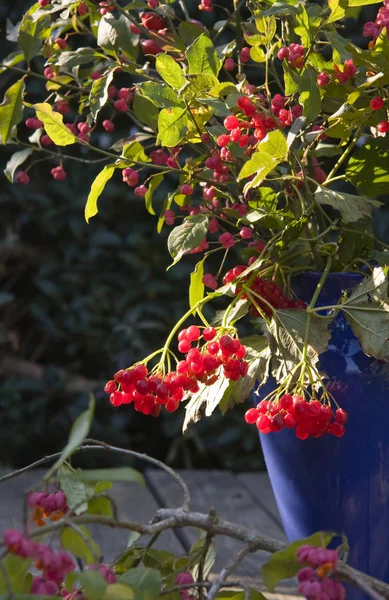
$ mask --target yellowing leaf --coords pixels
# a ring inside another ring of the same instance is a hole
[[[92,184],[85,208],[85,218],[86,222],[89,222],[89,219],[94,216],[98,213],[97,202],[99,197],[104,189],[107,182],[112,176],[116,168],[115,164],[111,164],[105,166],[103,170],[99,173]]]
[[[50,104],[46,103],[39,103],[31,106],[36,110],[37,116],[44,124],[45,130],[54,143],[59,146],[65,146],[76,143],[78,141],[76,136],[72,133],[69,130],[63,122],[63,117],[60,113],[53,110]]]
[[[12,135],[13,127],[21,121],[23,116],[23,109],[22,98],[25,86],[23,78],[22,78],[5,91],[5,96],[3,102],[0,106],[0,134],[2,143],[5,144]]]

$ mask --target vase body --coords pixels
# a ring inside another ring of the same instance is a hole
[[[348,412],[349,416],[344,437],[336,438],[331,435],[302,441],[296,438],[294,430],[285,430],[260,436],[266,463],[282,521],[289,541],[306,537],[316,531],[328,530],[346,534],[350,545],[349,565],[389,583],[389,400],[388,365],[366,356],[342,313],[331,324],[331,337],[328,351],[320,357],[320,365],[330,378],[329,388],[340,406]],[[347,274],[329,274],[316,306],[336,305],[344,290],[352,288],[361,281],[361,276]],[[321,275],[313,273],[297,279],[294,288],[298,296],[306,302],[310,301]],[[258,391],[259,399],[264,398],[276,385],[275,381],[269,381]],[[368,598],[355,587],[348,596],[356,600]]]

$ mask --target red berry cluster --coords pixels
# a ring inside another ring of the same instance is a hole
[[[334,73],[332,73],[332,78],[337,79],[340,84],[345,84],[356,74],[357,70],[352,59],[344,61],[343,70],[334,62]],[[323,72],[317,76],[317,83],[320,87],[324,87],[329,84],[331,80],[330,76],[327,73]]]
[[[66,497],[63,491],[59,490],[57,492],[48,494],[43,492],[33,492],[28,495],[28,504],[32,509],[32,518],[37,526],[44,526],[46,523],[44,519],[49,519],[52,521],[56,521],[63,517],[64,514],[68,509]]]
[[[297,574],[299,584],[298,591],[304,595],[309,600],[345,600],[346,596],[346,591],[343,585],[334,578],[339,558],[337,550],[331,550],[319,547],[313,547],[309,545],[303,545],[297,551],[297,558],[299,563],[310,565],[301,569]]]
[[[8,552],[23,558],[31,558],[35,560],[35,568],[42,571],[42,575],[33,577],[31,585],[30,593],[42,595],[56,595],[59,591],[59,587],[64,580],[67,574],[75,570],[75,565],[70,555],[63,551],[55,552],[49,547],[43,543],[38,543],[25,537],[19,530],[13,529],[9,529],[4,532],[3,539]]]
[[[108,1],[110,0],[104,0],[98,3],[100,8],[99,10],[101,15],[104,16],[104,15],[114,11],[114,6]]]
[[[250,285],[251,290],[260,296],[276,309],[305,309],[306,305],[300,299],[294,300],[288,299],[276,283],[272,281],[264,279],[258,275]],[[223,284],[225,285],[232,282],[248,268],[244,265],[238,265],[227,272],[223,278]],[[255,298],[257,304],[261,309],[263,313],[269,317],[272,317],[272,310],[266,303],[261,301],[259,298]],[[252,316],[259,316],[260,314],[254,305],[250,311]],[[237,285],[236,294],[241,291]],[[247,297],[244,293],[241,298]],[[246,281],[249,276],[244,281]]]
[[[115,406],[133,403],[135,410],[148,415],[158,416],[163,405],[169,413],[177,410],[181,401],[188,395],[199,391],[199,384],[212,385],[218,378],[217,370],[222,366],[224,377],[236,381],[247,375],[248,363],[243,360],[246,350],[239,340],[228,335],[223,335],[215,342],[217,332],[213,327],[204,328],[202,335],[198,326],[191,326],[181,331],[178,337],[178,348],[180,352],[186,354],[185,360],[178,362],[176,370],[165,375],[150,373],[144,364],[140,364],[130,369],[120,371],[115,374],[113,379],[106,384],[105,390],[110,396],[110,402]],[[206,342],[201,348],[192,347],[192,343],[198,342],[201,337]]]
[[[348,413],[339,407],[334,414],[331,406],[322,404],[319,400],[306,401],[302,396],[285,394],[276,402],[263,400],[254,408],[248,410],[245,414],[245,419],[248,424],[255,424],[261,433],[266,434],[279,431],[285,428],[291,429],[296,428],[295,432],[298,439],[304,440],[310,437],[319,438],[326,434],[331,434],[337,437],[342,437],[345,431],[344,426],[348,419]]]
[[[363,36],[368,37],[373,37],[373,41],[369,43],[369,49],[373,48],[375,44],[375,40],[379,37],[384,27],[389,27],[389,1],[385,0],[383,6],[379,10],[377,14],[375,22],[371,21],[364,24],[363,31]]]
[[[206,12],[212,12],[213,9],[212,0],[201,0],[200,4],[198,6],[199,10]]]
[[[304,56],[305,50],[304,46],[294,43],[293,43],[288,46],[282,46],[278,52],[277,57],[281,60],[287,60],[291,67],[301,69],[304,65]]]

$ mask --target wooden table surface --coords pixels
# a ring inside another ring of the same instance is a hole
[[[218,516],[266,534],[279,540],[286,540],[281,523],[269,479],[266,473],[252,473],[234,474],[228,471],[202,470],[183,470],[179,472],[188,486],[191,496],[191,510],[208,513],[210,508],[214,507]],[[154,469],[145,471],[146,488],[136,484],[116,483],[108,492],[117,504],[119,518],[139,521],[145,523],[151,520],[158,508],[165,507],[174,508],[181,504],[181,492],[177,485],[168,474],[163,471]],[[22,504],[24,492],[45,472],[37,470],[29,472],[0,484],[0,536],[4,529],[11,527],[21,527]],[[277,589],[277,593],[266,592],[260,577],[260,568],[268,555],[261,551],[246,557],[235,571],[235,575],[257,589],[261,590],[269,600],[296,600],[297,597],[293,589],[295,582],[283,582]],[[126,548],[129,533],[96,525],[90,527],[93,535],[104,551],[104,559],[107,563]],[[163,532],[154,547],[166,549],[179,555],[188,551],[191,546],[198,537],[198,531],[192,527],[179,530]],[[239,542],[226,537],[217,536],[215,540],[216,561],[211,573],[217,574],[239,548]],[[1,468],[0,476],[8,472]],[[138,542],[144,544],[144,536]]]

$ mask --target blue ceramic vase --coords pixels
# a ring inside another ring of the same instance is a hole
[[[318,530],[332,530],[346,535],[350,545],[349,565],[389,583],[389,392],[388,365],[365,355],[344,316],[340,314],[331,325],[331,337],[328,351],[320,357],[320,365],[330,378],[329,387],[339,405],[349,413],[345,436],[341,438],[327,435],[319,439],[310,438],[304,441],[297,439],[293,429],[260,436],[266,463],[282,521],[289,541],[306,537]],[[316,306],[335,305],[344,290],[352,288],[362,280],[361,276],[347,273],[329,274]],[[293,287],[297,295],[306,302],[310,301],[321,276],[316,272],[297,279]],[[265,397],[276,385],[274,379],[258,390],[259,399]],[[366,595],[354,588],[350,597],[354,600],[364,600]]]

